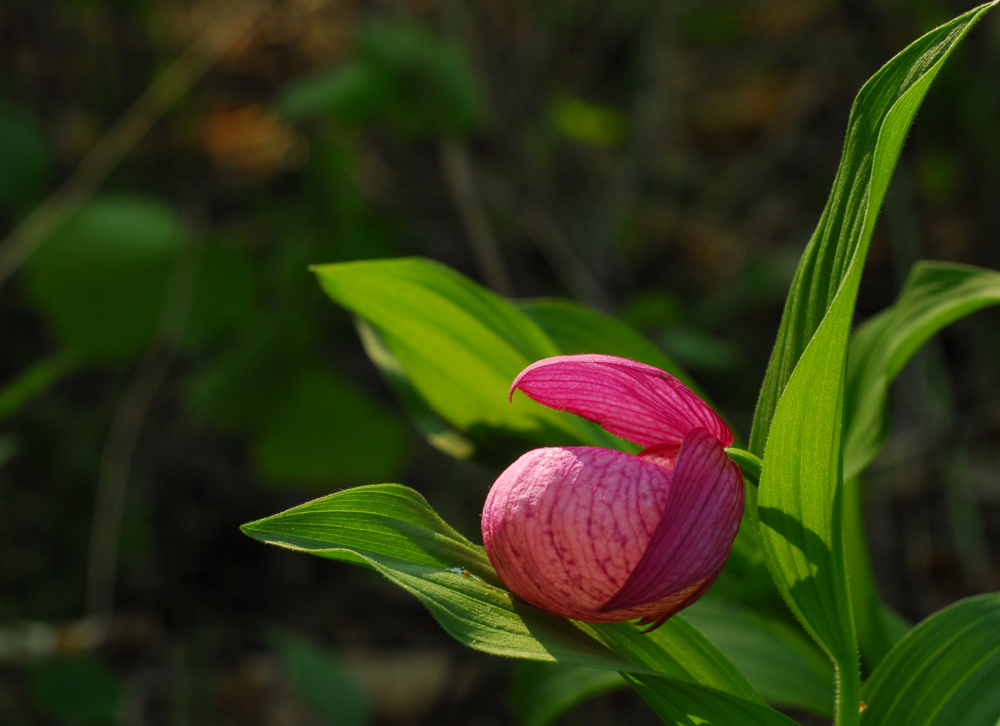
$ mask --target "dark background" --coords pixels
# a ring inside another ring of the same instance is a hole
[[[0,724],[107,723],[162,724],[508,724],[507,663],[463,649],[448,638],[414,599],[365,570],[263,546],[239,534],[238,525],[350,485],[392,480],[414,487],[457,529],[478,540],[478,511],[498,470],[449,458],[420,439],[361,348],[350,317],[322,295],[307,264],[402,255],[430,256],[509,296],[570,296],[633,324],[689,369],[745,437],[794,265],[819,216],[836,170],[852,97],[868,77],[907,43],[973,4],[935,0],[574,1],[524,2],[284,0],[236,5],[210,0],[9,0],[0,7],[0,235],[53,216],[52,197],[68,181],[70,198],[85,203],[0,290],[0,585]],[[893,434],[866,478],[868,530],[880,591],[889,604],[914,622],[962,596],[997,588],[1000,567],[1000,313],[987,309],[945,331],[905,370],[893,391]],[[1000,15],[992,14],[970,34],[942,71],[916,120],[875,233],[858,304],[859,321],[890,304],[914,260],[929,258],[1000,268]],[[127,483],[110,632],[86,638],[88,552],[99,481],[113,479]],[[128,138],[128,109],[186,52],[209,69],[138,102],[146,110],[170,95],[162,120],[124,145],[121,164],[99,142]],[[655,723],[637,695],[623,692],[602,697],[565,717],[566,724]],[[321,671],[342,689],[320,704],[302,673]],[[72,174],[96,160],[110,169],[88,186]],[[351,715],[366,692],[370,711]]]

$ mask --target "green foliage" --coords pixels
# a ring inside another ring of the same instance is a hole
[[[39,709],[63,722],[77,726],[111,726],[115,721],[115,714],[122,696],[123,686],[120,678],[97,658],[91,655],[78,655],[47,661],[34,666],[30,672],[30,690],[33,701]]]
[[[0,388],[0,421],[15,412],[30,399],[45,392],[61,378],[76,367],[77,361],[73,354],[63,351],[42,360],[23,372]]]
[[[349,382],[323,369],[317,368],[300,372],[277,409],[272,411],[256,442],[254,456],[256,468],[265,477],[276,482],[306,483],[323,486],[332,483],[355,483],[384,480],[394,475],[405,457],[407,446],[407,433],[399,417],[377,405]]]
[[[290,673],[292,682],[296,690],[309,705],[329,723],[335,726],[364,726],[370,721],[368,700],[363,688],[343,665],[331,654],[318,647],[306,638],[287,632],[277,632],[272,639]]]
[[[725,723],[791,723],[787,719],[763,706],[760,697],[727,658],[679,616],[645,637],[631,624],[589,625],[562,619],[517,600],[502,586],[483,551],[445,524],[415,491],[396,485],[374,485],[340,492],[243,527],[243,531],[256,539],[288,548],[372,567],[420,599],[449,634],[470,647],[499,655],[572,664],[630,672],[655,710],[711,719],[723,712],[733,718]]]
[[[862,695],[868,707],[861,719],[862,726],[994,726],[1000,718],[1000,595],[988,594],[963,600],[936,613],[913,629],[885,658],[865,685]]]
[[[776,618],[760,614],[734,604],[714,599],[704,598],[684,611],[684,617],[718,647],[739,669],[770,704],[805,710],[824,716],[832,715],[833,699],[833,669],[823,653],[799,630]]]
[[[210,237],[202,247],[185,333],[185,340],[191,347],[201,347],[243,324],[251,315],[256,300],[255,273],[252,259],[246,251],[236,244]]]
[[[519,661],[513,665],[510,689],[510,701],[511,709],[522,726],[547,726],[575,706],[587,699],[605,692],[625,687],[627,683],[618,672],[560,663],[550,663],[535,661]]]
[[[508,302],[442,265],[421,259],[398,259],[318,266],[314,269],[325,292],[334,300],[368,322],[376,330],[415,388],[431,409],[466,436],[486,445],[500,441],[583,443],[618,448],[625,444],[578,417],[548,409],[518,395],[508,404],[509,384],[524,367],[542,358],[560,354],[558,348],[530,318]]]
[[[895,304],[860,326],[852,339],[845,387],[845,436],[844,477],[849,478],[861,473],[881,450],[887,431],[888,387],[913,355],[935,334],[948,325],[982,308],[1000,303],[1000,272],[951,263],[921,262],[914,266]]]
[[[440,40],[420,27],[407,25],[374,24],[358,37],[356,58],[346,65],[313,78],[297,81],[287,89],[278,106],[289,118],[300,119],[329,114],[347,124],[358,124],[385,119],[407,137],[416,138],[434,135],[465,135],[479,125],[484,111],[484,96],[478,80],[462,50],[452,42]]]
[[[625,134],[626,124],[624,116],[615,109],[590,103],[580,98],[564,96],[556,99],[551,103],[550,114],[554,126],[569,139],[585,144],[600,147],[612,147],[621,142]]]
[[[105,362],[133,359],[148,345],[158,325],[171,267],[179,252],[183,233],[180,221],[170,207],[150,198],[137,196],[107,195],[90,202],[47,241],[28,262],[26,283],[29,297],[48,320],[59,343],[87,360]]]
[[[829,203],[798,267],[759,401],[750,446],[756,453],[766,449],[758,500],[761,541],[769,569],[792,611],[838,666],[838,723],[856,723],[860,682],[854,619],[847,581],[841,447],[847,348],[856,294],[875,219],[905,137],[922,98],[953,47],[989,6],[985,6],[962,16],[916,41],[877,73],[860,91],[851,114],[845,151]]]
[[[27,205],[33,203],[42,191],[50,173],[50,163],[48,145],[34,121],[4,104],[0,104],[0,207],[19,211]]]

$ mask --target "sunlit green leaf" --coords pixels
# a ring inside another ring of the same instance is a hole
[[[862,694],[867,707],[860,720],[863,726],[995,726],[1000,720],[1000,595],[994,593],[966,599],[936,613],[913,629],[883,660],[865,685]]]
[[[545,408],[518,394],[508,403],[508,391],[516,375],[530,363],[561,352],[542,330],[515,306],[440,264],[415,258],[324,265],[314,268],[322,287],[331,298],[371,324],[376,329],[418,393],[436,413],[462,433],[485,445],[511,439],[548,444],[586,443],[620,449],[628,445],[578,417]]]

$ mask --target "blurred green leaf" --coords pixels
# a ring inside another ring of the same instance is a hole
[[[298,316],[283,316],[273,319],[250,319],[246,333],[205,368],[190,376],[185,394],[185,404],[193,417],[227,431],[258,432],[263,429],[288,393],[292,382],[303,367],[315,364],[312,348],[312,332],[306,320]]]
[[[945,608],[921,623],[900,641],[879,665],[861,692],[867,707],[862,715],[861,726],[995,726],[1000,718],[1000,595],[994,593],[966,599]]]
[[[533,361],[559,354],[559,350],[538,326],[515,306],[442,265],[416,258],[316,266],[314,270],[323,288],[331,298],[374,326],[414,387],[434,411],[463,434],[486,444],[515,439],[525,442],[586,443],[620,449],[624,444],[589,422],[572,415],[547,409],[519,395],[508,403],[508,390],[517,374]]]
[[[791,724],[790,720],[763,706],[760,697],[725,657],[682,618],[676,617],[646,636],[631,624],[589,625],[560,618],[533,607],[512,596],[501,584],[483,551],[446,525],[415,491],[396,485],[373,485],[340,492],[242,527],[250,537],[284,547],[372,567],[420,599],[449,634],[470,647],[503,656],[570,663],[633,673],[656,709],[680,708],[693,717],[716,711],[735,714],[729,723]]]
[[[275,634],[272,639],[280,652],[292,678],[292,682],[296,690],[308,704],[329,723],[335,726],[363,726],[370,722],[368,699],[363,687],[335,657],[301,636],[282,631]]]
[[[721,650],[739,669],[762,696],[771,704],[788,708],[797,708],[828,717],[832,715],[834,678],[833,670],[827,658],[801,631],[779,620],[752,612],[735,604],[704,597],[684,611],[684,617]]]
[[[953,47],[992,4],[969,12],[916,41],[880,70],[860,91],[851,112],[845,151],[828,205],[798,268],[759,401],[750,447],[759,453],[767,445],[758,498],[761,543],[769,569],[791,609],[838,667],[839,719],[854,719],[859,687],[858,652],[845,558],[842,465],[842,422],[847,350],[856,295],[876,215],[913,117],[936,74]]]
[[[859,475],[877,455],[883,446],[888,430],[888,397],[890,384],[921,346],[931,337],[949,324],[984,307],[1000,303],[1000,273],[962,265],[934,262],[919,262],[912,270],[895,304],[859,327],[852,339],[848,362],[845,395],[845,443],[844,447],[845,517],[848,567],[852,575],[852,593],[862,653],[867,667],[874,668],[895,642],[891,635],[886,613],[879,599],[870,566],[862,519]]]
[[[892,306],[859,327],[852,340],[848,364],[845,394],[845,437],[844,476],[850,478],[862,472],[881,450],[887,431],[887,409],[889,385],[919,349],[934,335],[948,325],[980,309],[1000,303],[1000,272],[958,264],[924,261],[915,265],[896,301]]]
[[[362,124],[385,119],[410,138],[438,134],[462,136],[480,124],[484,108],[484,95],[477,77],[461,48],[449,41],[439,39],[420,26],[377,23],[368,27],[357,39],[357,58],[342,67],[311,78],[297,80],[286,89],[279,102],[279,108],[288,118],[299,119],[329,114],[348,124]]]
[[[245,250],[236,245],[213,238],[206,241],[202,250],[185,334],[186,342],[194,347],[204,345],[225,332],[238,326],[251,316],[255,295],[253,262]]]
[[[0,389],[0,420],[14,413],[29,400],[47,391],[65,375],[76,368],[78,361],[74,354],[64,351],[60,351],[38,362],[19,374]]]
[[[628,685],[618,672],[561,663],[549,663],[534,661],[519,661],[513,666],[510,693],[511,708],[521,726],[546,726],[553,722],[570,709],[587,699],[608,691],[623,688]]]
[[[374,402],[349,381],[318,368],[305,370],[298,374],[280,407],[271,413],[255,444],[254,460],[257,470],[266,478],[276,483],[307,484],[320,486],[386,480],[393,477],[402,463],[407,449],[406,429],[398,417]]]
[[[21,211],[36,200],[43,190],[51,172],[48,145],[37,125],[25,114],[5,104],[0,104],[0,205],[16,211]]]
[[[94,655],[80,655],[43,662],[30,670],[30,693],[33,701],[39,709],[65,723],[82,726],[110,726],[116,721],[115,714],[122,696],[123,686],[121,679]]]
[[[296,79],[284,89],[278,101],[278,109],[291,120],[300,120],[322,115],[330,114],[349,124],[366,123],[378,117],[389,104],[393,91],[392,80],[386,73],[365,61],[354,61],[339,67],[305,78]]]
[[[577,142],[600,147],[611,147],[617,145],[624,138],[626,130],[626,120],[623,114],[616,109],[591,103],[577,97],[563,96],[552,101],[550,108],[550,117],[555,127],[567,137]]]
[[[91,201],[38,249],[26,265],[27,292],[31,300],[49,321],[59,342],[86,360],[115,361],[136,356],[148,345],[158,325],[171,266],[179,251],[182,232],[180,220],[170,207],[149,197],[117,195],[108,195]]]

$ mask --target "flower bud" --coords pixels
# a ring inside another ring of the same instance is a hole
[[[638,456],[596,447],[537,448],[521,457],[500,476],[487,497],[482,522],[485,549],[500,578],[515,594],[534,605],[558,615],[589,622],[609,622],[640,619],[640,624],[659,624],[700,597],[712,584],[724,565],[741,521],[744,499],[741,470],[724,453],[733,440],[732,433],[712,409],[674,377],[650,366],[611,356],[584,355],[550,358],[531,365],[517,377],[512,387],[553,408],[570,411],[601,424],[606,430],[647,447]]]

